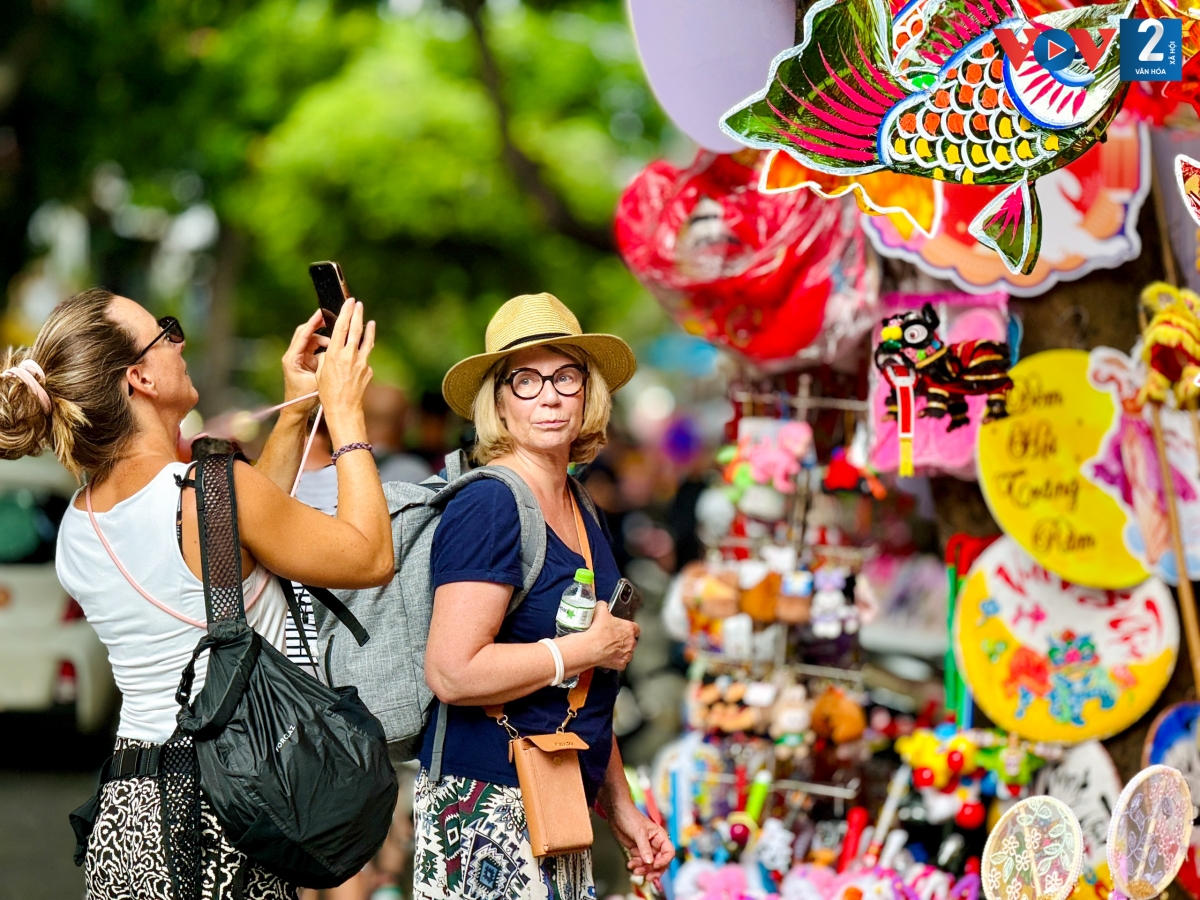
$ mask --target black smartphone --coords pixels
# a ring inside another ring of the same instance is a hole
[[[342,270],[338,263],[330,261],[313,262],[309,267],[309,273],[318,297],[319,306],[325,321],[325,328],[318,332],[328,337],[345,301],[350,295]]]
[[[642,603],[642,598],[634,585],[628,579],[620,578],[609,601],[609,610],[613,616],[631,621]]]

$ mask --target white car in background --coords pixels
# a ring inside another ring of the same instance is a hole
[[[14,460],[0,460],[0,712],[31,712],[74,706],[76,727],[83,733],[95,731],[108,723],[118,698],[106,651],[74,599],[68,595],[55,576],[54,553],[58,524],[77,486],[74,480],[51,454]]]

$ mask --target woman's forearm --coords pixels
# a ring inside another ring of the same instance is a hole
[[[508,643],[489,643],[480,649],[465,665],[441,664],[427,656],[426,663],[427,682],[441,701],[460,706],[482,706],[506,703],[527,696],[537,690],[551,685],[556,673],[555,661],[550,649],[541,643],[516,644]],[[594,660],[584,632],[556,638],[555,643],[563,657],[565,678],[577,675],[594,666]]]
[[[278,419],[267,440],[255,467],[285,492],[290,492],[300,465],[307,433],[308,413],[286,408],[280,412]]]
[[[618,807],[627,803],[632,805],[633,801],[628,782],[625,775],[623,762],[616,738],[615,733],[612,737],[612,747],[603,785],[600,789],[597,800],[603,810],[609,815]]]

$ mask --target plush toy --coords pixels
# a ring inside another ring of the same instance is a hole
[[[805,570],[796,570],[783,576],[779,595],[776,601],[776,617],[778,621],[790,625],[798,625],[808,623],[811,619],[811,611],[813,587],[813,578],[811,573]]]
[[[693,690],[688,710],[688,720],[690,728],[711,733],[729,735],[736,734],[765,733],[768,725],[766,710],[746,704],[746,683],[723,676],[715,681],[701,685]]]
[[[740,609],[757,622],[767,624],[774,622],[776,618],[777,603],[783,577],[777,572],[767,571],[748,586],[742,586]],[[744,563],[743,568],[748,567],[751,563]]]
[[[768,733],[775,743],[775,756],[781,760],[803,760],[808,754],[808,745],[806,739],[811,723],[810,703],[805,686],[798,684],[784,686],[771,710],[771,722]]]
[[[957,777],[973,775],[978,767],[976,756],[979,749],[967,734],[955,732],[952,726],[948,728],[941,727],[937,730],[918,729],[909,735],[898,739],[895,744],[895,749],[902,759],[913,768],[913,785],[918,788],[932,787],[938,790],[948,789]]]
[[[980,798],[981,786],[980,779],[979,748],[974,738],[974,732],[957,732],[953,725],[946,724],[933,729],[919,729],[895,742],[895,748],[902,760],[912,767],[912,782],[921,794],[929,821],[934,823],[953,819],[958,826],[971,831],[984,824],[985,810]]]
[[[859,626],[857,610],[847,599],[846,595],[849,579],[845,571],[834,567],[823,567],[814,574],[815,591],[812,600],[810,626],[815,637],[830,640],[836,639],[843,634],[855,634]]]
[[[852,698],[839,688],[830,686],[815,701],[811,714],[813,731],[819,736],[831,739],[837,744],[846,744],[860,739],[866,729],[866,718],[862,707]]]
[[[683,573],[684,580],[682,591],[685,606],[710,619],[723,619],[739,613],[740,597],[737,572],[732,569],[712,569],[702,562],[688,564]]]

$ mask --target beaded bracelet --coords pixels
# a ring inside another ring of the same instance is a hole
[[[373,446],[367,442],[354,442],[342,446],[331,455],[332,462],[336,463],[341,456],[349,452],[356,450],[362,450],[373,451]]]

